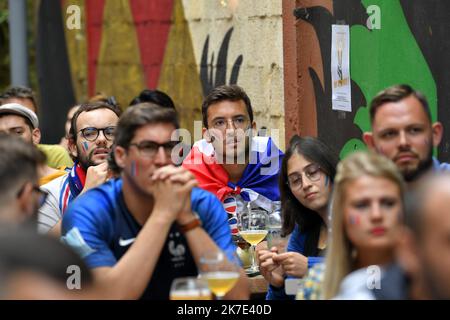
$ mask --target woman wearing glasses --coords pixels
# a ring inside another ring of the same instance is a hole
[[[290,145],[283,160],[279,180],[281,197],[283,225],[282,231],[285,235],[291,234],[287,247],[287,253],[279,253],[276,248],[261,248],[258,252],[260,271],[269,284],[267,299],[291,299],[295,297],[285,295],[284,281],[286,277],[300,278],[306,275],[309,267],[322,260],[327,241],[327,209],[331,194],[333,181],[338,158],[336,154],[326,145],[321,141],[315,138],[294,136],[290,141]]]

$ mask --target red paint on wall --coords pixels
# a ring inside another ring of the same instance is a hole
[[[153,89],[157,87],[169,33],[171,25],[171,20],[173,8],[173,0],[167,0],[163,1],[155,0],[130,0],[129,3],[134,20],[140,49],[141,60],[147,87]]]
[[[97,0],[93,1],[85,1],[86,23],[87,39],[88,73],[88,92],[89,96],[95,95],[96,74],[99,52],[101,43],[102,25],[104,8],[105,4],[105,0]]]

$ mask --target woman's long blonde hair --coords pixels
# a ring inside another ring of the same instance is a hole
[[[332,227],[327,248],[326,265],[323,289],[325,299],[330,299],[336,296],[339,290],[340,284],[344,277],[353,271],[354,258],[352,254],[353,250],[353,246],[346,234],[344,227],[344,217],[343,206],[346,194],[346,187],[348,183],[363,176],[368,176],[385,178],[396,184],[400,188],[402,204],[405,187],[403,179],[394,163],[388,159],[372,152],[357,152],[350,155],[338,164],[334,184],[334,189],[330,206]]]

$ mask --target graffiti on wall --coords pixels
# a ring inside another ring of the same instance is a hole
[[[306,5],[297,9],[297,18],[313,28],[318,43],[308,43],[321,57],[320,64],[310,65],[307,59],[300,59],[309,72],[311,82],[314,90],[308,93],[315,104],[318,136],[328,143],[337,147],[342,157],[352,151],[366,148],[361,139],[362,132],[370,130],[368,105],[377,92],[393,84],[406,83],[423,92],[428,98],[433,119],[448,119],[443,103],[448,99],[445,89],[438,95],[436,81],[439,80],[439,87],[445,88],[449,81],[448,75],[443,75],[443,59],[439,59],[443,53],[432,47],[441,41],[432,40],[430,30],[437,30],[435,37],[445,38],[441,30],[445,29],[432,24],[429,17],[437,17],[430,14],[420,13],[418,17],[416,12],[426,12],[426,8],[422,10],[412,10],[413,4],[407,1],[391,0],[346,0],[342,1],[308,1]],[[331,47],[331,24],[349,24],[351,33],[352,113],[344,113],[331,110],[330,55]],[[380,7],[381,21],[379,28],[368,29],[369,8]],[[449,149],[448,144],[441,147],[440,157],[446,160]],[[449,2],[440,1],[441,12],[448,12]],[[421,2],[423,7],[428,7],[432,11],[437,9],[428,2]],[[448,24],[447,19],[441,14],[442,23]],[[305,24],[300,24],[298,28],[305,28]],[[449,48],[447,43],[444,47]]]
[[[242,54],[238,56],[232,66],[229,82],[226,82],[227,68],[227,61],[230,41],[233,30],[233,26],[227,32],[220,47],[216,62],[214,62],[214,52],[211,53],[211,57],[210,61],[208,56],[209,46],[209,34],[206,39],[203,48],[200,69],[200,76],[202,83],[204,97],[216,86],[228,84],[236,84],[238,79],[239,73],[243,60],[243,56]],[[214,75],[213,71],[213,67],[216,66],[216,71]]]

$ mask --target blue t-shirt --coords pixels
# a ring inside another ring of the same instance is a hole
[[[436,172],[450,171],[450,164],[448,163],[443,162],[439,162],[439,160],[434,157],[433,158],[433,170]]]
[[[122,179],[114,179],[79,196],[69,206],[63,218],[62,227],[62,240],[76,250],[84,259],[90,268],[113,267],[126,252],[142,228],[137,222],[127,208],[123,198]],[[166,237],[160,256],[148,285],[141,298],[147,299],[168,299],[172,280],[179,277],[190,276],[196,276],[198,271],[186,240],[175,223],[171,227],[168,235],[161,235]],[[198,188],[193,188],[191,195],[191,207],[199,216],[202,221],[202,226],[216,244],[230,257],[237,250],[232,240],[226,214],[221,203],[213,194]]]
[[[287,246],[287,252],[297,252],[303,254],[305,245],[306,235],[301,233],[297,224],[296,224],[292,233],[290,236]],[[269,285],[268,291],[266,297],[267,300],[293,300],[295,297],[295,295],[286,295],[284,285],[279,288]],[[314,264],[319,263],[324,261],[324,257],[308,257],[308,268],[312,267]],[[285,278],[293,278],[295,277],[288,276]]]

